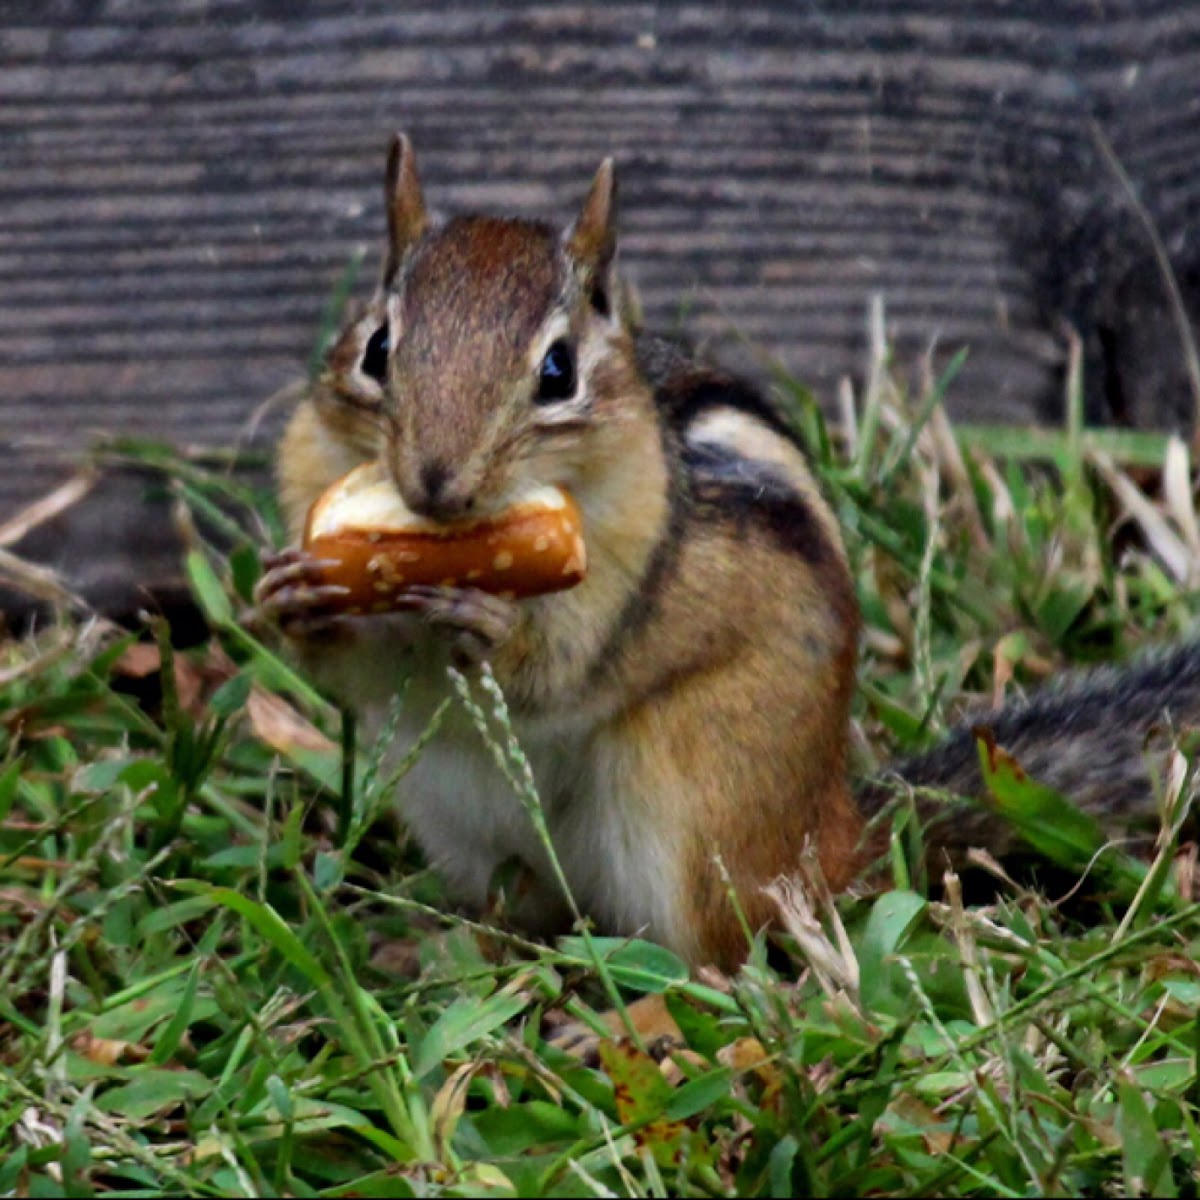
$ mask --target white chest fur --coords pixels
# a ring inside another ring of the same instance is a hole
[[[668,816],[679,809],[687,788],[670,762],[647,762],[615,734],[612,720],[548,718],[517,723],[516,735],[531,764],[553,844],[577,905],[603,933],[646,936],[687,954],[690,946],[677,914],[682,910],[678,829]],[[485,906],[496,869],[515,858],[534,874],[535,886],[515,912],[518,923],[541,935],[568,931],[571,915],[531,819],[456,697],[450,716],[396,788],[396,803],[428,859],[447,881],[452,898],[477,910]],[[408,617],[372,618],[370,629],[336,650],[326,646],[310,665],[329,690],[353,703],[361,719],[364,741],[378,736],[397,688],[408,678],[399,725],[384,762],[394,768],[425,729],[439,703],[453,691],[444,667],[445,655],[414,631]]]
[[[680,853],[671,845],[676,832],[655,818],[673,807],[646,793],[646,771],[607,729],[583,727],[559,720],[517,722],[516,734],[530,762],[555,850],[578,907],[601,931],[627,935],[638,933],[686,952],[687,947],[677,921]],[[518,923],[541,935],[570,928],[570,913],[534,823],[456,698],[449,717],[397,787],[395,802],[430,862],[446,880],[453,898],[477,910],[484,906],[497,868],[515,858],[532,873],[535,883],[514,910]],[[439,701],[453,691],[445,674],[424,662],[407,689],[400,722],[386,761],[397,764],[425,728]],[[385,686],[362,709],[365,736],[375,736],[386,712]],[[393,681],[413,670],[412,658],[391,665]],[[678,789],[681,782],[662,774],[655,788]],[[386,678],[383,662],[376,660],[376,679]]]

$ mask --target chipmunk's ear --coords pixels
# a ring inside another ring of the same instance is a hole
[[[405,134],[397,133],[393,138],[389,152],[385,180],[385,200],[388,223],[389,242],[384,273],[384,284],[391,281],[408,251],[426,229],[428,222],[412,144]]]
[[[568,253],[577,265],[594,307],[603,315],[609,315],[613,305],[615,288],[614,263],[617,245],[616,218],[617,187],[614,164],[611,157],[604,160],[597,171],[580,214],[566,232],[565,245]]]

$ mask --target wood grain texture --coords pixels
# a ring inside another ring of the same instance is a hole
[[[245,435],[259,403],[303,370],[327,298],[353,252],[375,254],[381,231],[380,178],[388,133],[402,127],[415,139],[429,202],[441,212],[486,208],[567,220],[601,156],[616,154],[622,183],[623,256],[655,324],[679,322],[746,362],[745,337],[831,400],[838,378],[863,368],[869,297],[881,292],[902,366],[936,346],[938,361],[967,344],[971,356],[951,395],[952,412],[990,419],[1049,419],[1060,413],[1067,324],[1079,329],[1087,354],[1087,404],[1092,418],[1152,426],[1191,420],[1179,333],[1146,232],[1096,142],[1097,128],[1112,146],[1159,232],[1195,324],[1200,307],[1200,3],[1145,0],[867,3],[520,4],[203,0],[29,0],[0,7],[0,518],[63,476],[63,460],[102,428],[222,445]],[[147,516],[124,499],[108,515],[114,550],[68,522],[36,547],[88,583],[99,555],[127,577],[168,568],[136,563]],[[259,439],[272,437],[279,415],[257,426]]]

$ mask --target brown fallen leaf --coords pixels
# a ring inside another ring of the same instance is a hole
[[[688,1142],[689,1128],[684,1122],[672,1120],[660,1114],[671,1095],[671,1086],[652,1057],[633,1046],[629,1040],[600,1042],[597,1051],[601,1066],[613,1085],[616,1110],[620,1123],[634,1127],[631,1131],[639,1150],[651,1153],[660,1167],[669,1168],[680,1164]]]
[[[161,669],[161,655],[157,646],[151,643],[134,643],[124,650],[113,665],[113,672],[117,675],[134,678],[143,678]]]
[[[954,1149],[956,1142],[952,1129],[936,1111],[914,1096],[901,1093],[887,1106],[890,1111],[918,1129],[927,1151],[933,1155],[947,1154]]]
[[[211,688],[212,678],[206,664],[198,665],[184,654],[174,654],[173,659],[173,672],[180,709],[196,720],[203,715],[207,695]],[[145,678],[162,670],[162,659],[158,646],[151,643],[137,643],[127,648],[113,666],[114,673],[130,678]],[[224,678],[218,678],[217,682],[224,682]]]
[[[469,1086],[474,1076],[488,1064],[472,1060],[457,1067],[438,1091],[431,1107],[431,1124],[436,1144],[445,1150],[449,1146],[458,1122],[465,1110]]]
[[[252,730],[258,738],[273,749],[285,754],[294,750],[335,751],[337,746],[284,699],[256,685],[251,690],[246,707]]]
[[[150,1049],[138,1043],[121,1040],[96,1037],[85,1031],[71,1039],[71,1046],[74,1051],[90,1061],[105,1066],[111,1066],[123,1062],[143,1062],[149,1057]]]
[[[731,1068],[740,1076],[748,1075],[757,1081],[763,1090],[759,1102],[764,1109],[774,1106],[784,1084],[784,1076],[760,1041],[753,1037],[740,1037],[717,1051],[717,1059],[720,1064]]]

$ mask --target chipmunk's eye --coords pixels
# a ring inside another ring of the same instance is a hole
[[[570,399],[574,394],[576,387],[576,375],[574,354],[570,345],[564,341],[557,341],[550,346],[543,359],[539,370],[538,387],[535,398],[537,403],[542,404]]]
[[[387,362],[390,349],[389,328],[385,322],[372,334],[366,345],[361,364],[361,369],[364,374],[382,385],[386,382]]]

